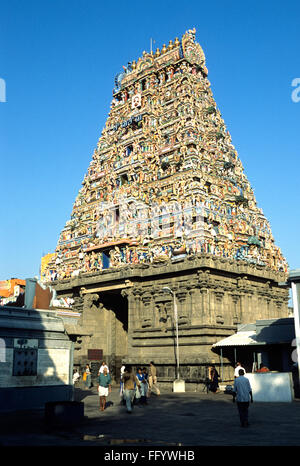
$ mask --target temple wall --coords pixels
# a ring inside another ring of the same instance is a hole
[[[80,290],[84,290],[80,320],[78,326],[86,336],[82,337],[81,348],[75,354],[75,360],[86,361],[88,349],[97,348],[103,349],[103,357],[111,364],[113,374],[118,375],[122,359],[134,365],[148,365],[150,360],[155,360],[161,383],[170,383],[176,366],[176,346],[173,296],[162,288],[167,286],[175,293],[178,316],[180,363],[191,387],[200,387],[205,379],[207,365],[213,363],[220,366],[220,356],[210,350],[213,344],[235,332],[238,324],[252,323],[259,319],[284,317],[288,316],[288,290],[278,287],[278,282],[282,281],[281,275],[251,267],[210,258],[206,256],[194,261],[190,261],[153,267],[132,267],[103,274],[93,274],[89,277],[57,283],[57,294],[69,293],[72,289],[75,296],[80,294]],[[106,292],[94,292],[100,289],[113,291],[117,303],[115,309],[108,309],[109,298],[103,301]],[[222,377],[231,379],[232,370],[225,358]],[[119,317],[128,312],[128,332]],[[124,296],[128,304],[128,309],[121,309]]]

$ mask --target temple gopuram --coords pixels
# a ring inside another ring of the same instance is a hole
[[[180,355],[180,375],[186,382],[186,390],[197,390],[205,380],[207,365],[213,362],[219,365],[219,357],[210,350],[215,342],[234,333],[238,324],[254,322],[258,319],[284,317],[288,316],[288,291],[278,285],[287,277],[287,264],[279,248],[275,245],[269,222],[257,204],[254,194],[212,93],[204,52],[196,41],[194,28],[155,52],[145,53],[138,60],[130,62],[116,77],[110,112],[75,201],[70,218],[61,232],[55,252],[43,258],[42,279],[56,289],[58,299],[72,302],[72,310],[80,316],[68,331],[76,342],[75,363],[84,364],[92,360],[92,354],[101,354],[117,380],[122,360],[135,365],[148,365],[151,359],[156,363],[160,385],[170,385],[176,376],[175,328],[173,298],[177,301]],[[232,367],[225,360],[224,376],[232,379]]]

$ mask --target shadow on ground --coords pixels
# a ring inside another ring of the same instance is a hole
[[[99,398],[95,386],[90,391],[75,389],[75,400],[84,402],[85,418],[81,423],[71,428],[51,429],[44,424],[43,411],[6,414],[0,416],[0,429],[2,445],[129,445],[168,445],[221,446],[300,445],[300,427],[298,421],[300,413],[300,403],[255,403],[250,406],[249,415],[250,426],[246,429],[241,428],[236,405],[232,401],[232,396],[223,394],[187,393],[178,394],[172,393],[164,393],[160,396],[152,395],[146,406],[135,404],[132,414],[128,414],[120,400],[118,387],[114,388],[107,400],[107,408],[103,413],[99,409]]]

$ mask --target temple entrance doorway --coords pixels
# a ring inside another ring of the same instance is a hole
[[[99,293],[99,301],[103,306],[108,314],[104,331],[105,344],[103,345],[106,350],[103,355],[103,358],[107,363],[109,367],[111,375],[117,383],[120,379],[120,371],[122,364],[122,360],[127,357],[128,335],[128,303],[127,298],[122,296],[121,290],[111,290]]]

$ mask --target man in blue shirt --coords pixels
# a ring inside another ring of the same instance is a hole
[[[101,372],[98,377],[98,391],[100,399],[100,411],[104,411],[106,403],[106,398],[111,391],[111,377],[108,373],[106,366],[103,371],[103,373]]]
[[[252,389],[249,380],[244,375],[244,370],[240,368],[239,372],[239,377],[235,378],[233,392],[234,390],[233,397],[233,401],[234,403],[236,398],[236,400],[241,423],[241,427],[248,427],[249,423],[248,422],[248,414],[249,402],[251,398],[251,403],[253,402]]]
[[[145,378],[145,374],[143,373],[141,368],[137,368],[137,372],[136,376],[140,383],[140,388],[137,387],[137,390],[139,390],[140,398],[140,403],[143,404],[147,404],[147,400],[146,398],[148,387],[148,386],[147,382]]]

